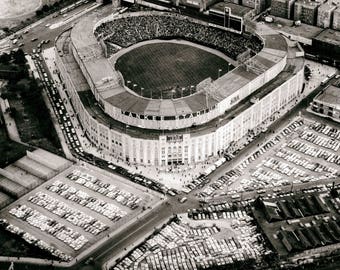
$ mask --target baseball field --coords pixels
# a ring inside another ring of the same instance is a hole
[[[126,86],[127,86],[138,94],[145,97],[160,98],[178,98],[189,95],[195,92],[196,85],[203,80],[209,77],[215,79],[228,71],[228,62],[224,59],[214,54],[207,51],[190,45],[164,42],[166,43],[156,43],[144,45],[134,49],[121,56],[116,63],[116,69],[120,71],[124,78]]]

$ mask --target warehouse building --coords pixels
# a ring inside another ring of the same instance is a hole
[[[311,110],[318,115],[325,117],[331,118],[333,120],[337,122],[340,122],[340,88],[332,85],[328,87],[322,92],[314,98],[312,103],[311,104]]]

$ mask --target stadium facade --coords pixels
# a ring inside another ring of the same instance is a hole
[[[209,28],[208,24],[176,14],[157,12],[136,12],[101,18],[98,14],[85,17],[72,28],[61,34],[56,40],[56,61],[59,71],[84,132],[93,145],[112,156],[133,164],[165,166],[172,164],[191,164],[205,161],[210,157],[217,156],[252,131],[267,125],[269,119],[278,116],[280,110],[293,100],[298,99],[303,88],[304,78],[303,68],[304,64],[303,52],[299,47],[288,45],[284,37],[263,25],[255,34],[263,42],[263,48],[254,56],[244,61],[232,71],[204,85],[201,90],[189,96],[176,99],[152,99],[140,96],[126,87],[124,80],[119,72],[115,70],[108,56],[108,48],[103,35],[95,34],[97,27],[131,16],[161,16],[170,17],[175,16],[177,20],[188,20],[192,23]]]

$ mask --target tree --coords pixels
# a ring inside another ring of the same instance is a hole
[[[11,58],[11,56],[9,54],[5,53],[4,53],[0,55],[0,63],[6,63],[6,64],[10,62]]]
[[[19,49],[19,50],[13,53],[13,59],[15,64],[25,64],[27,61],[25,57],[25,55],[22,49]]]
[[[49,6],[45,4],[46,5],[43,5],[42,9],[41,9],[43,13],[48,12],[50,8]]]
[[[10,110],[9,115],[13,118],[15,119],[17,115],[17,113],[18,113],[16,108],[15,107],[11,107]]]
[[[41,15],[42,17],[43,11],[41,9],[37,9],[39,10],[36,10],[36,16],[40,17]]]

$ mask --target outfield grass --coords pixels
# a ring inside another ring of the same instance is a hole
[[[142,46],[134,49],[121,56],[116,63],[116,69],[122,73],[126,85],[140,95],[147,97],[151,97],[152,91],[152,98],[177,98],[182,96],[182,88],[186,88],[183,92],[183,96],[189,95],[196,90],[190,86],[195,86],[203,80],[209,77],[216,80],[219,74],[221,76],[228,71],[228,62],[224,59],[216,55],[201,49],[189,45],[170,43],[156,43]]]

